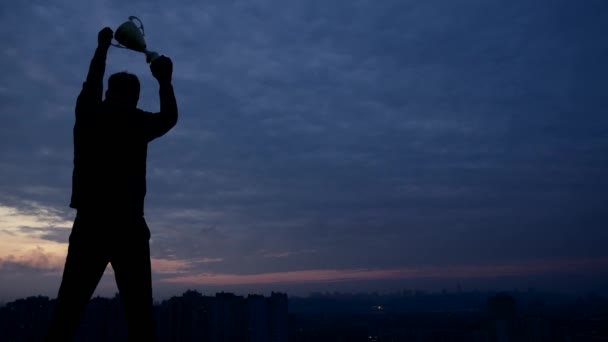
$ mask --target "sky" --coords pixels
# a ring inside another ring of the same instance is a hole
[[[131,15],[139,16],[144,25],[148,47],[174,60],[173,82],[181,117],[173,131],[149,144],[145,217],[153,234],[150,239],[155,300],[196,289],[204,293],[230,291],[242,294],[280,291],[302,296],[312,291],[397,291],[409,288],[436,290],[462,285],[464,289],[536,289],[567,292],[608,290],[608,126],[606,84],[608,77],[608,4],[603,0],[568,1],[426,0],[317,0],[105,1],[31,0],[0,3],[0,301],[39,294],[56,297],[75,211],[69,208],[73,150],[74,106],[96,45],[98,31],[105,26],[115,29]],[[111,47],[107,60],[106,77],[124,69],[139,76],[142,86],[139,108],[153,112],[159,109],[158,88],[142,53]],[[95,293],[112,296],[116,290],[110,266]]]

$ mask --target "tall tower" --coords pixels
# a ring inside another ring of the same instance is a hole
[[[517,333],[516,307],[514,298],[508,294],[504,293],[500,293],[487,299],[487,304],[488,308],[489,328],[490,341],[501,342],[511,342],[517,340],[516,331]]]
[[[250,295],[247,297],[248,315],[248,325],[250,342],[266,342],[270,340],[269,304],[269,300],[262,295]]]
[[[270,342],[287,342],[289,329],[288,325],[289,320],[288,315],[288,301],[287,294],[283,293],[278,293],[272,292],[269,301]]]

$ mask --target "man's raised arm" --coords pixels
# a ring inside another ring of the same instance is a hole
[[[103,95],[103,79],[105,71],[105,66],[107,54],[113,35],[113,31],[108,27],[106,27],[98,33],[98,45],[91,61],[86,80],[78,97],[76,107],[76,115],[77,119],[82,114],[86,115],[87,112],[97,107],[101,104]]]
[[[148,116],[146,125],[148,142],[165,134],[176,124],[178,117],[178,110],[172,82],[172,77],[173,65],[170,58],[162,56],[151,63],[150,67],[153,75],[159,83],[160,108],[160,112],[152,114]]]

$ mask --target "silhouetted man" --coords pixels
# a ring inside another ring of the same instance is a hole
[[[159,81],[160,113],[148,113],[137,108],[140,86],[137,76],[122,72],[110,76],[105,98],[102,102],[103,82],[106,57],[114,31],[106,27],[98,33],[98,46],[92,59],[87,77],[76,103],[74,133],[74,165],[70,208],[75,208],[77,212],[69,240],[69,247],[53,320],[48,336],[49,341],[64,341],[73,339],[84,311],[108,263],[112,265],[121,300],[127,317],[130,341],[155,341],[149,243],[150,232],[144,218],[144,199],[146,191],[146,160],[148,143],[168,132],[176,123],[178,115],[176,101],[171,81],[173,65],[170,59],[162,56],[150,65],[152,74]]]

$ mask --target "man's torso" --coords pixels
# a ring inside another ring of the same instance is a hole
[[[122,112],[111,108],[104,102],[100,108],[86,115],[86,119],[78,120],[74,127],[74,162],[71,207],[76,209],[97,210],[108,210],[130,212],[143,215],[144,198],[146,191],[146,176],[147,140],[144,133],[144,117],[146,113],[138,109],[134,109],[128,112]]]

